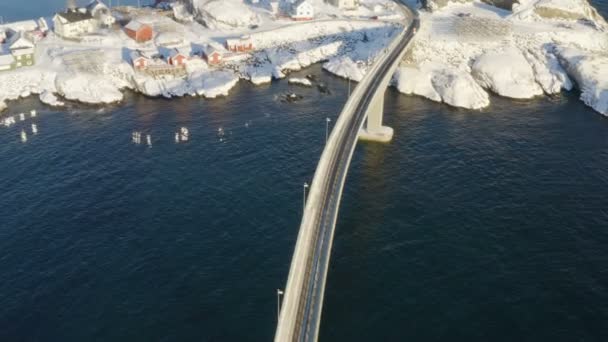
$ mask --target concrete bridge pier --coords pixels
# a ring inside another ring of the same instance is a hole
[[[367,118],[364,127],[360,130],[359,139],[369,141],[386,143],[391,141],[394,133],[393,129],[390,127],[381,125],[383,121],[384,103],[385,87],[378,90],[374,96],[367,110]]]

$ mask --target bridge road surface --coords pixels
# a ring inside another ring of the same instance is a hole
[[[387,51],[369,71],[367,76],[361,81],[347,102],[334,128],[322,155],[313,180],[292,261],[279,321],[274,342],[297,341],[317,341],[321,316],[326,279],[336,222],[344,184],[360,131],[367,117],[368,109],[377,91],[384,93],[386,89],[379,89],[392,75],[394,68],[400,61],[407,47],[420,25],[418,14],[415,10],[399,4],[411,22],[390,45]]]

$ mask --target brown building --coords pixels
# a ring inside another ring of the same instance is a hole
[[[151,26],[140,22],[135,20],[133,20],[127,24],[124,29],[126,34],[131,38],[138,42],[145,42],[151,40],[153,36],[153,30]]]

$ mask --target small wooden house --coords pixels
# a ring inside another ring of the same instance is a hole
[[[218,65],[222,63],[223,61],[223,53],[216,48],[210,45],[207,45],[203,50],[203,57],[206,61],[208,65]]]
[[[250,36],[243,36],[243,37],[236,39],[227,39],[226,42],[226,47],[229,51],[236,52],[245,52],[253,50],[253,44],[252,40]]]
[[[30,66],[34,65],[34,58],[35,46],[33,42],[25,37],[25,35],[20,32],[13,34],[9,39],[6,44],[8,47],[16,62],[16,67]]]
[[[181,51],[178,49],[172,49],[170,52],[167,60],[170,65],[175,66],[184,66],[189,56],[185,52]]]
[[[148,67],[150,63],[151,58],[139,50],[133,50],[130,55],[132,64],[134,68],[138,70],[142,70]]]
[[[291,11],[291,18],[294,20],[301,21],[310,20],[314,19],[314,8],[312,4],[307,0],[298,0],[292,4]]]
[[[153,36],[153,30],[151,26],[147,24],[134,20],[132,20],[125,26],[124,30],[127,35],[131,38],[137,42],[145,42],[151,40]]]
[[[79,10],[75,8],[71,8],[63,12],[58,13],[53,17],[54,29],[56,34],[64,38],[76,38],[83,35],[95,32],[99,27],[97,20],[88,12]]]

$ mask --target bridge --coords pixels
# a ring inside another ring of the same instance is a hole
[[[416,10],[399,3],[397,4],[406,17],[403,28],[358,84],[347,101],[334,127],[322,154],[313,178],[303,216],[291,264],[275,336],[275,342],[302,341],[317,341],[321,317],[325,286],[335,227],[345,181],[356,144],[359,138],[369,140],[387,142],[392,139],[393,129],[382,125],[385,91],[410,42],[420,25],[420,21]]]

